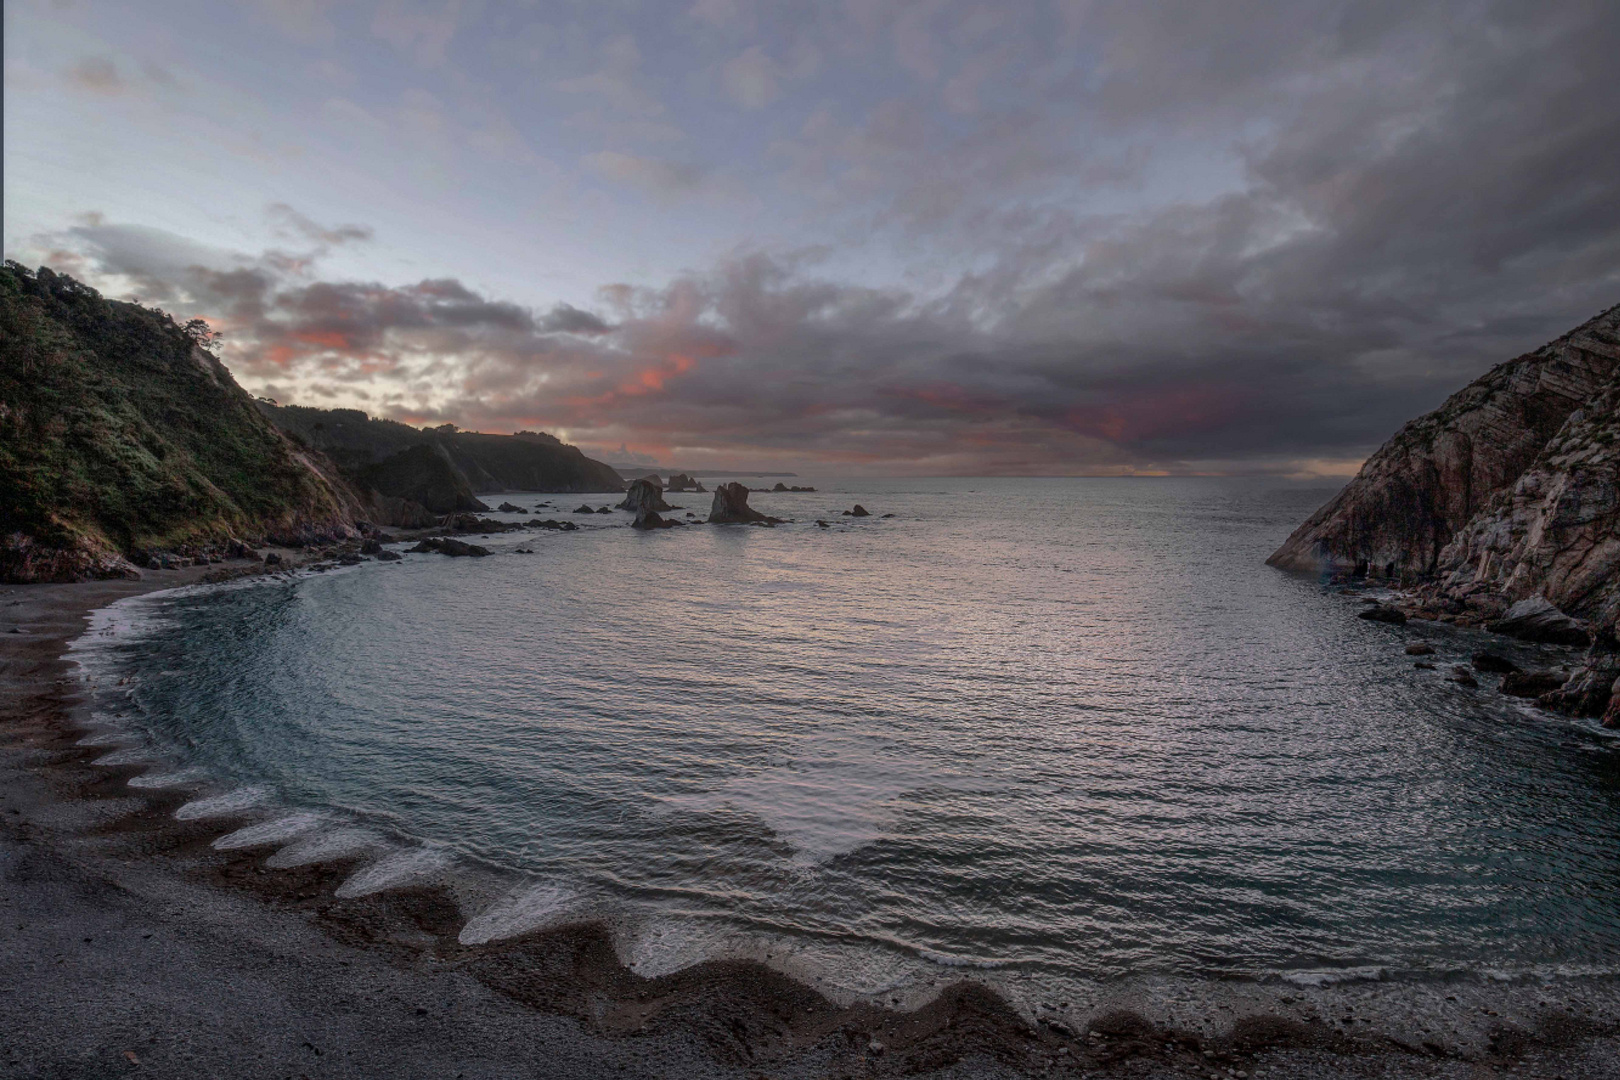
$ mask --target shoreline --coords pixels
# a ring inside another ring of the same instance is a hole
[[[108,958],[94,933],[81,942],[76,929],[116,921],[144,926],[112,982],[138,984],[144,993],[192,995],[199,980],[236,986],[244,964],[267,947],[263,935],[301,943],[289,971],[265,977],[259,993],[286,1002],[353,999],[357,987],[389,983],[395,996],[452,994],[469,1004],[449,1021],[418,1005],[396,1023],[436,1030],[431,1047],[406,1039],[438,1063],[422,1070],[396,1059],[391,1010],[361,1008],[342,1052],[304,1039],[250,1061],[223,1047],[222,1032],[271,1043],[273,1021],[215,1014],[183,1021],[189,1041],[228,1056],[196,1065],[217,1076],[276,1069],[357,1075],[455,1075],[468,1061],[536,1068],[533,1046],[542,1046],[541,1075],[757,1076],[893,1075],[1300,1075],[1473,1076],[1475,1068],[1571,1077],[1620,1075],[1620,980],[1610,978],[1538,984],[1350,982],[1321,986],[1168,978],[1129,979],[1082,1009],[1053,1009],[1031,1019],[971,979],[955,982],[913,1011],[833,1003],[809,986],[753,960],[711,960],[660,978],[641,978],[622,965],[605,924],[575,924],[473,947],[456,940],[469,916],[442,887],[405,888],[344,900],[333,895],[359,859],[276,871],[261,866],[268,846],[216,852],[210,842],[242,819],[174,820],[186,789],[130,789],[126,782],[148,766],[91,765],[107,748],[79,746],[85,692],[66,653],[91,612],[124,597],[201,582],[217,568],[149,572],[144,580],[5,587],[0,596],[5,687],[0,693],[1,868],[6,884],[0,930],[8,1011],[21,1018],[5,1046],[6,1075],[73,1075],[59,1038],[78,1029],[77,1047],[106,1046],[92,1073],[137,1066],[104,1036],[108,1018],[83,1014],[77,969]],[[214,950],[196,970],[141,966],[142,942],[171,939],[177,946],[202,932]],[[203,932],[172,910],[177,905],[212,918]],[[33,1001],[43,968],[59,996]],[[128,1054],[154,1062],[152,1043],[130,1044]],[[171,1063],[171,1075],[202,1075]]]

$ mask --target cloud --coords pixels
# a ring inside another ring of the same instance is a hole
[[[639,156],[613,151],[603,151],[586,156],[586,164],[596,172],[607,178],[657,196],[670,196],[690,193],[699,188],[705,177],[705,170],[695,165]]]

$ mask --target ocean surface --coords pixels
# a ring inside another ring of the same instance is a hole
[[[148,784],[204,780],[194,815],[252,803],[257,818],[220,821],[228,845],[261,843],[274,866],[366,850],[371,861],[344,887],[354,894],[414,880],[476,879],[464,941],[482,941],[577,917],[611,919],[628,963],[651,975],[716,955],[760,956],[846,994],[884,994],[965,974],[1059,988],[1147,974],[1295,979],[1609,976],[1620,969],[1620,751],[1594,723],[1550,716],[1496,694],[1492,675],[1471,691],[1445,677],[1488,637],[1428,623],[1399,628],[1357,620],[1358,597],[1265,567],[1264,559],[1332,490],[1271,480],[1125,479],[839,481],[805,477],[818,494],[753,494],[752,504],[795,525],[631,531],[626,513],[576,518],[580,532],[494,535],[487,560],[425,555],[246,586],[196,589],[126,602],[102,614],[77,651],[94,682],[110,761],[152,760]],[[580,496],[506,497],[546,518],[575,507]],[[1520,662],[1567,663],[1570,651],[1508,644]],[[1402,647],[1419,638],[1436,646],[1436,670],[1419,670]],[[709,495],[668,496],[704,517]],[[874,517],[839,516],[859,501]]]

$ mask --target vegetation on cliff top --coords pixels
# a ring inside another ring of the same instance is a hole
[[[212,337],[199,321],[182,327],[163,311],[108,299],[68,276],[7,262],[0,272],[0,575],[15,580],[51,580],[120,571],[119,554],[291,530],[344,519],[346,494],[329,483],[263,415],[207,347]]]

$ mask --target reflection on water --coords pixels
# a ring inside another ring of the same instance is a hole
[[[177,598],[130,653],[140,721],[179,761],[274,793],[279,803],[422,837],[434,852],[521,871],[510,896],[466,931],[481,940],[583,903],[644,914],[647,955],[735,935],[863,956],[873,972],[909,962],[994,965],[1085,979],[1131,972],[1390,968],[1395,971],[1608,969],[1620,958],[1620,824],[1614,750],[1593,730],[1441,681],[1479,639],[1441,627],[1394,628],[1353,619],[1354,602],[1263,566],[1264,556],[1328,493],[1255,480],[976,480],[828,484],[816,495],[754,495],[755,505],[803,525],[633,532],[605,514],[577,533],[491,537],[489,560],[421,556],[302,581]],[[1415,670],[1401,646],[1416,635],[1434,641],[1439,671]],[[332,840],[315,836],[282,861],[324,858]],[[895,518],[849,521],[836,512],[856,501]]]

